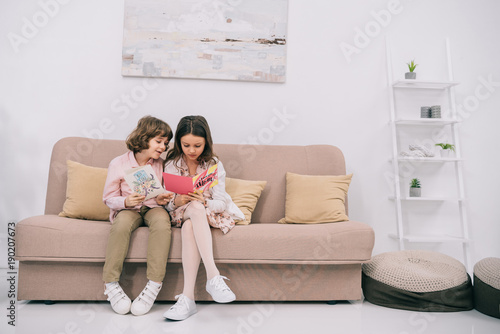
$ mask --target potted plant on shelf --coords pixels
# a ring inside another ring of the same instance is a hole
[[[409,63],[407,63],[409,70],[409,72],[406,72],[405,75],[405,79],[416,79],[416,73],[414,71],[417,65],[417,64],[414,63],[414,60],[413,60]]]
[[[418,178],[413,178],[410,183],[410,197],[420,197],[421,195],[421,189],[420,182]]]
[[[449,157],[451,151],[455,152],[455,145],[446,143],[438,143],[434,145],[436,146],[440,146],[441,148],[441,152],[440,150],[441,157],[445,158]]]

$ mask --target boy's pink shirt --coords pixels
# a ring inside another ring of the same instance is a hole
[[[124,178],[125,170],[139,166],[132,151],[126,153],[113,159],[110,163],[108,168],[107,177],[103,193],[103,201],[110,209],[110,220],[112,223],[118,211],[125,209],[133,210],[138,212],[142,206],[155,207],[159,206],[156,202],[156,198],[152,198],[133,208],[125,208],[125,198],[133,193]],[[157,177],[162,181],[163,163],[163,159],[151,159],[146,163],[151,165]]]

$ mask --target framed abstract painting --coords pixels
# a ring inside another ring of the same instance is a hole
[[[125,0],[125,9],[122,60],[122,76],[206,79],[272,82],[286,82],[286,55],[288,0]]]

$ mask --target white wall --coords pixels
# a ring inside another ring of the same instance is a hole
[[[42,9],[38,0],[3,0],[0,4],[0,73],[1,155],[2,159],[0,215],[1,264],[5,264],[7,223],[43,213],[50,154],[53,143],[65,136],[101,136],[112,139],[124,139],[142,115],[151,114],[164,119],[175,127],[179,118],[187,114],[204,114],[209,121],[216,143],[244,143],[256,138],[259,143],[288,145],[331,144],[340,147],[345,153],[348,172],[355,173],[349,193],[351,219],[366,222],[376,230],[375,254],[397,249],[397,243],[386,236],[396,227],[394,203],[386,198],[392,193],[392,185],[386,182],[383,175],[390,171],[391,145],[385,47],[385,37],[389,36],[395,49],[394,77],[402,77],[408,60],[417,58],[419,79],[446,79],[444,39],[449,36],[451,42],[455,80],[462,82],[456,89],[457,104],[470,103],[460,130],[464,162],[473,262],[488,256],[500,256],[500,222],[500,207],[496,202],[500,180],[497,175],[499,139],[500,71],[500,46],[498,42],[500,2],[493,0],[465,1],[402,0],[395,7],[398,13],[384,16],[381,11],[395,4],[385,0],[332,1],[328,0],[289,0],[287,83],[283,84],[198,80],[160,79],[143,99],[127,107],[123,99],[138,91],[145,79],[120,76],[123,20],[123,0],[70,1],[60,5],[53,17],[15,49],[7,35],[13,33],[21,36],[26,20],[33,22],[33,15],[43,23]],[[259,136],[279,110],[293,116],[285,128],[271,138]],[[371,28],[369,40],[365,40],[356,53],[347,58],[339,47],[344,43],[355,46],[357,31]],[[462,260],[460,247],[453,245],[444,247],[424,245],[431,249],[442,250]],[[487,92],[479,78],[490,78],[494,83]],[[104,132],[98,129],[102,122],[109,122]],[[483,94],[481,99],[473,98],[478,92]],[[375,15],[384,22],[376,23]]]

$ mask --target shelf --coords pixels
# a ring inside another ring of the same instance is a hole
[[[403,240],[410,242],[421,242],[419,243],[431,242],[435,243],[436,242],[456,242],[465,243],[465,244],[469,243],[469,240],[465,238],[445,235],[414,235],[410,234],[402,237]],[[400,238],[395,234],[389,234],[389,235],[392,239],[399,240]]]
[[[401,88],[424,89],[445,89],[459,84],[458,82],[446,81],[433,81],[413,80],[396,80],[393,84],[393,88]]]
[[[396,126],[397,125],[413,125],[434,126],[442,126],[454,124],[461,122],[459,120],[449,119],[401,119],[395,121]]]
[[[436,202],[447,201],[460,202],[465,200],[461,198],[453,198],[449,197],[445,198],[433,197],[402,197],[404,198],[400,198],[400,200],[405,201],[425,202],[427,201],[430,202]],[[393,196],[390,196],[389,198],[390,200],[394,200],[397,198]]]
[[[455,158],[451,158],[431,157],[398,157],[398,161],[402,161],[421,162],[459,162],[463,160],[461,159]]]
[[[397,241],[400,251],[409,247],[408,243],[421,243],[417,248],[426,248],[433,243],[454,243],[462,248],[464,263],[469,272],[471,272],[470,261],[469,236],[465,202],[467,197],[464,190],[463,169],[462,157],[459,150],[460,146],[459,128],[456,124],[461,122],[458,118],[454,86],[460,84],[454,81],[449,40],[446,40],[446,64],[448,75],[439,77],[443,80],[421,80],[412,80],[406,79],[394,80],[402,77],[400,73],[393,75],[392,54],[389,39],[386,39],[387,75],[390,116],[389,124],[392,140],[392,159],[388,160],[392,163],[394,190],[387,195],[395,208],[397,228],[396,233],[388,235]],[[454,178],[456,182],[456,191],[430,191],[422,197],[411,197],[407,186],[402,185],[403,177],[408,174],[418,176],[421,169],[430,169],[436,177],[449,179]],[[447,140],[457,146],[457,153],[452,152],[448,155],[442,154],[449,152],[438,150],[435,146],[426,149],[436,155],[432,157],[423,157],[413,156],[407,145],[401,145],[407,141],[400,140],[400,136],[415,137],[414,141],[425,133],[432,132],[426,138],[431,139],[440,132],[446,132]],[[454,224],[459,222],[461,231],[457,228],[451,229],[445,225],[437,227],[430,224],[427,230],[412,230],[413,224],[424,221],[418,218],[423,210],[437,220],[444,218]],[[429,104],[442,105],[441,118],[420,118],[422,102],[430,97],[436,99]],[[458,211],[459,221],[450,215],[453,211]],[[401,99],[407,102],[401,105],[401,110],[397,108]]]

